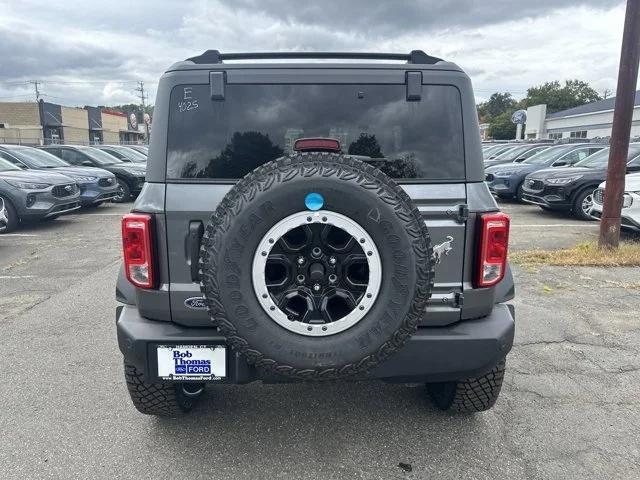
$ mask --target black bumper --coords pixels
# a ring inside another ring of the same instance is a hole
[[[523,201],[552,209],[563,210],[570,210],[572,207],[571,196],[571,192],[560,186],[545,186],[544,190],[538,191],[531,191],[525,187],[523,190]]]
[[[420,327],[403,348],[367,374],[368,378],[396,382],[431,382],[463,379],[487,372],[509,353],[513,343],[515,323],[515,313],[512,305],[496,304],[491,314],[480,319],[463,321],[444,327]],[[215,328],[187,328],[171,322],[150,320],[140,317],[135,306],[127,305],[117,307],[116,314],[118,343],[127,363],[132,364],[152,381],[156,379],[155,347],[161,344],[208,344],[226,344],[225,339]],[[259,379],[256,370],[241,357],[229,349],[227,353],[227,376],[224,383],[247,383]]]

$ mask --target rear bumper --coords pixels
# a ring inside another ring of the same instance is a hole
[[[515,325],[515,313],[512,305],[496,304],[490,315],[479,319],[464,321],[445,327],[419,328],[403,348],[367,374],[367,378],[396,382],[436,382],[463,379],[487,372],[507,355],[513,344]],[[155,380],[157,375],[155,352],[157,345],[166,344],[226,344],[225,338],[214,328],[187,328],[172,322],[148,320],[140,316],[134,305],[124,305],[116,308],[117,335],[119,347],[127,363],[132,364],[150,380]],[[227,376],[225,383],[247,383],[259,379],[256,370],[241,357],[229,349],[227,353]]]

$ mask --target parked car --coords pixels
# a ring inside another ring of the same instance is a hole
[[[104,151],[117,158],[121,161],[127,163],[140,163],[144,164],[147,160],[147,156],[131,148],[126,146],[112,145],[95,145],[92,147]]]
[[[15,229],[20,222],[54,218],[80,208],[80,189],[72,179],[59,173],[30,170],[25,171],[0,156],[0,233],[7,233]]]
[[[606,147],[606,145],[590,144],[570,144],[550,147],[535,154],[520,163],[512,163],[496,165],[485,169],[485,179],[491,192],[499,197],[504,199],[515,198],[520,202],[522,199],[524,178],[531,173],[546,168],[572,165],[584,159],[588,156]]]
[[[512,150],[521,144],[502,144],[497,146],[496,146],[483,152],[483,157],[485,161],[492,159],[505,152]]]
[[[145,182],[146,168],[146,164],[123,163],[118,159],[104,151],[90,147],[84,146],[60,145],[52,145],[48,146],[38,147],[58,157],[72,165],[81,166],[92,166],[104,169],[112,173],[116,176],[118,188],[118,194],[114,197],[113,201],[118,203],[129,201],[140,192]]]
[[[640,232],[640,173],[636,173],[626,175],[625,180],[625,189],[623,199],[623,207],[621,213],[621,227],[631,231]],[[591,215],[599,220],[602,215],[605,187],[606,189],[606,182],[602,182],[593,193],[593,205],[591,211]]]
[[[523,200],[529,203],[536,204],[546,209],[569,211],[576,217],[583,220],[592,220],[591,211],[593,203],[593,192],[601,182],[605,180],[609,154],[608,147],[597,152],[571,167],[565,167],[545,169],[527,175],[523,187]],[[627,159],[627,169],[629,173],[640,170],[640,143],[631,143],[629,147]]]
[[[419,51],[404,55],[365,54],[365,59],[406,59],[409,63],[348,64],[298,63],[301,55],[306,58],[364,58],[358,54],[276,53],[292,63],[225,64],[226,55],[213,50],[174,65],[158,84],[148,183],[137,202],[135,211],[122,218],[124,264],[116,285],[118,342],[124,361],[124,376],[133,405],[144,414],[173,416],[190,410],[208,385],[219,383],[245,384],[255,380],[313,381],[355,378],[424,383],[438,409],[475,412],[492,408],[498,397],[514,332],[514,306],[503,303],[515,294],[507,261],[509,218],[499,210],[485,185],[475,104],[470,80],[459,67]],[[228,86],[230,67],[243,82]],[[340,140],[335,139],[335,126],[340,124]],[[255,111],[279,114],[255,115]]]
[[[483,161],[485,168],[505,163],[517,163],[523,161],[537,153],[552,147],[548,144],[524,144],[508,150],[488,160]]]
[[[143,154],[146,157],[148,157],[148,146],[144,145],[128,145],[128,148],[130,148],[138,152]]]
[[[80,202],[84,207],[97,206],[107,201],[111,201],[119,194],[117,182],[115,175],[103,169],[85,166],[73,166],[61,159],[45,151],[36,148],[24,146],[0,145],[0,155],[15,165],[23,169],[46,170],[64,174],[75,181],[80,189]]]

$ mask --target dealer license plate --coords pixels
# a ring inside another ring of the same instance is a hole
[[[205,345],[177,345],[173,346],[159,345],[157,349],[158,377],[167,380],[220,380],[226,376],[226,347],[222,345],[209,346]]]

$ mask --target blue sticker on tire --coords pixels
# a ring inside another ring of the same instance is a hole
[[[305,205],[307,209],[314,211],[320,210],[324,204],[324,199],[322,195],[318,193],[313,192],[306,195],[305,200]]]

